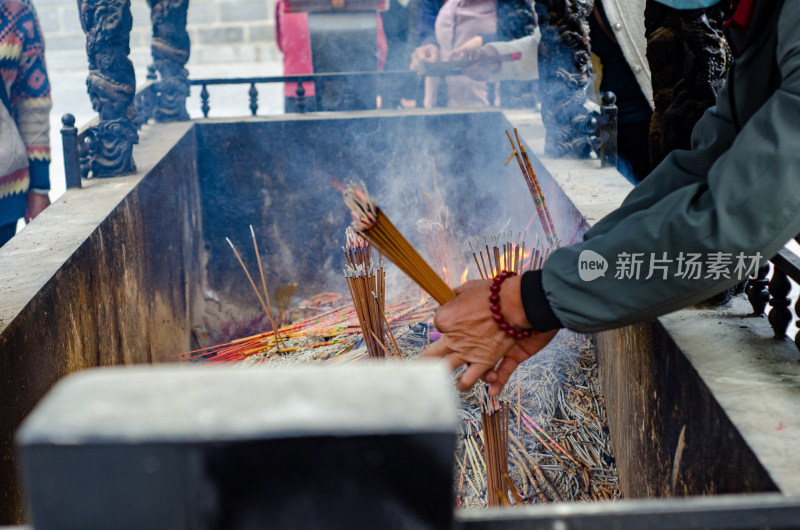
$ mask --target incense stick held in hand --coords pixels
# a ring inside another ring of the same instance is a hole
[[[511,53],[491,56],[484,56],[473,59],[466,59],[426,63],[422,65],[422,72],[427,75],[440,75],[459,72],[458,71],[480,63],[484,64],[501,63],[512,61],[516,61],[521,59],[521,52],[515,52]]]
[[[352,214],[353,226],[372,246],[399,268],[440,304],[444,304],[456,295],[411,245],[377,206],[363,186],[358,186],[351,181],[344,193],[344,199]]]

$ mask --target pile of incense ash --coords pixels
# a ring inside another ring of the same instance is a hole
[[[545,349],[519,367],[497,401],[507,415],[507,474],[494,477],[494,482],[500,481],[501,491],[489,491],[482,418],[487,398],[484,383],[478,383],[472,391],[459,395],[460,432],[455,453],[456,465],[454,476],[455,505],[467,508],[487,507],[489,496],[494,497],[493,505],[512,505],[550,502],[614,500],[621,497],[608,431],[604,401],[599,389],[596,352],[588,337],[564,330]],[[347,364],[369,361],[370,356],[353,303],[349,303],[320,312],[316,316],[279,328],[284,349],[275,348],[274,333],[268,332],[193,353],[184,358],[203,358],[212,363],[232,363],[241,367],[262,366],[289,366],[308,363]],[[427,297],[423,299],[387,302],[385,308],[387,321],[404,360],[413,360],[440,336],[431,325],[436,304]],[[319,298],[339,302],[346,298],[324,292]]]
[[[600,392],[595,349],[587,336],[563,330],[545,349],[518,367],[499,398],[508,407],[508,478],[499,497],[499,505],[529,504],[547,502],[615,500],[621,498],[615,462],[610,443],[604,400]],[[486,391],[480,382],[471,392],[462,395],[460,411],[461,431],[456,450],[456,505],[471,508],[486,507],[489,494],[482,423],[482,404],[486,399]]]

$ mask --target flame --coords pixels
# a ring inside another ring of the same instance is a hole
[[[461,275],[461,283],[458,285],[464,285],[467,281],[467,277],[469,274],[469,267],[467,267]]]
[[[450,284],[449,280],[447,267],[443,266],[442,267],[443,273],[443,277],[446,283]]]

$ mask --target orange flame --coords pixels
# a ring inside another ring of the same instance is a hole
[[[460,284],[464,284],[467,280],[469,269],[469,267],[467,267],[463,272],[460,279]]]

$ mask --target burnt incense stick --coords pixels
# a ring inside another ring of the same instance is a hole
[[[545,213],[550,230],[557,244],[558,240],[555,227],[542,189],[524,145],[520,138],[517,128],[514,128],[514,132],[527,172],[528,176],[533,184],[541,201],[541,204]]]
[[[402,354],[394,338],[385,315],[385,274],[381,257],[376,265],[371,258],[370,244],[349,227],[346,231],[346,242],[343,248],[348,264],[345,269],[344,273],[357,315],[369,356],[373,358],[382,358],[387,355],[394,358],[402,358]]]
[[[278,349],[283,349],[284,345],[283,346],[279,331],[274,319],[268,291],[266,283],[257,242],[252,225],[250,225],[250,229],[255,252],[256,256],[265,298],[268,311],[267,313],[270,323],[275,334],[275,338]]]
[[[509,413],[508,403],[501,399],[490,397],[483,386],[478,395],[480,402],[486,468],[487,490],[487,502],[490,507],[508,504],[507,492],[509,488],[504,476],[508,474],[509,431],[508,433]]]
[[[351,182],[344,193],[344,200],[351,211],[353,222],[353,228],[357,231],[377,250],[391,261],[440,304],[444,304],[456,295],[402,235],[370,197],[364,186],[358,186]]]
[[[228,242],[237,258],[249,281],[253,289],[256,294],[261,305],[263,310],[268,314],[270,314],[266,304],[260,294],[252,278],[239,253],[234,245],[230,239],[226,237],[226,241]]]

